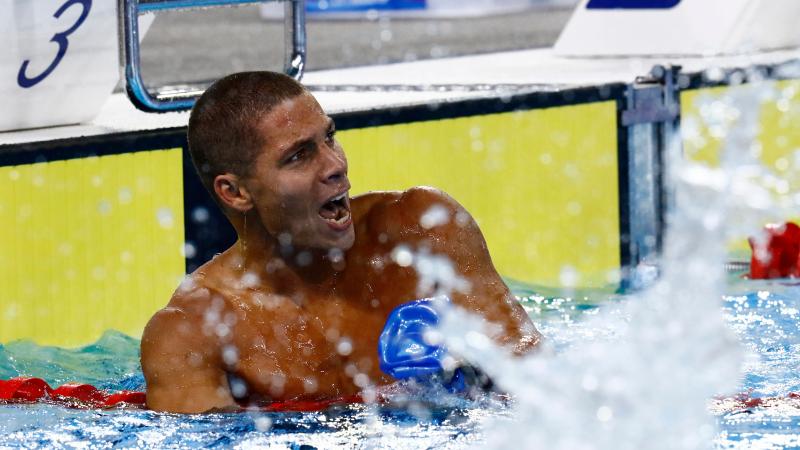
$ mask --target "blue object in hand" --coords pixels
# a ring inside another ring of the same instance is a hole
[[[493,386],[492,381],[477,368],[466,364],[461,364],[454,369],[446,370],[442,365],[442,361],[449,354],[444,346],[431,344],[425,341],[425,333],[438,325],[439,321],[438,313],[433,306],[434,302],[449,302],[448,298],[442,297],[437,299],[422,299],[403,304],[393,310],[389,316],[379,339],[379,360],[381,370],[397,379],[413,378],[420,382],[430,384],[440,384],[452,393],[467,392],[473,387],[489,391]]]
[[[422,299],[403,304],[393,310],[389,316],[379,339],[379,360],[381,370],[397,379],[416,378],[425,378],[442,372],[442,359],[448,354],[444,346],[428,344],[424,338],[425,333],[438,325],[439,321],[438,313],[433,307],[433,299]]]

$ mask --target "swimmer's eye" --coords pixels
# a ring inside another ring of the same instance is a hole
[[[289,163],[296,162],[304,158],[307,152],[307,150],[305,147],[301,148],[297,151],[290,155],[290,156],[286,161],[286,163]]]
[[[336,131],[335,129],[331,129],[327,132],[326,137],[326,141],[329,142],[329,143],[334,141],[336,133]]]

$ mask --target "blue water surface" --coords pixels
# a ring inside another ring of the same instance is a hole
[[[404,403],[392,406],[350,405],[312,413],[253,412],[225,414],[175,415],[136,409],[82,410],[47,404],[0,405],[0,448],[286,448],[290,449],[337,448],[463,448],[485,444],[481,426],[491,419],[508,416],[508,402],[497,394],[469,400],[440,393],[417,392],[409,395]],[[776,282],[749,282],[735,282],[722,303],[727,321],[754,357],[749,359],[741,390],[755,397],[780,397],[800,390],[798,351],[800,347],[800,287]],[[46,347],[23,341],[0,346],[0,379],[23,375],[41,377],[54,386],[67,382],[85,382],[108,390],[145,389],[138,358],[139,341],[116,332],[108,332],[95,344],[77,349]],[[619,301],[623,297],[603,292],[574,293],[569,297],[539,295],[540,290],[512,282],[511,287],[556,352],[569,351],[570,346],[583,340],[603,338],[602,333],[614,334],[614,330],[590,329],[581,320],[596,313],[602,305]],[[778,408],[750,408],[715,413],[720,431],[711,446],[718,448],[783,448],[800,446],[800,409],[790,406]]]

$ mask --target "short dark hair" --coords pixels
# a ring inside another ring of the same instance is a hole
[[[191,112],[188,125],[188,147],[192,160],[202,182],[215,201],[219,202],[214,191],[213,182],[216,176],[228,172],[240,176],[248,176],[251,165],[259,150],[266,144],[255,129],[261,118],[282,102],[308,92],[306,88],[289,76],[274,72],[258,71],[231,74],[213,83],[197,101]]]

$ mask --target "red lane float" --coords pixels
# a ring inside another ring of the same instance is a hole
[[[45,381],[39,378],[29,377],[19,377],[8,380],[0,380],[0,401],[11,402],[34,402],[51,393],[52,389]]]
[[[109,393],[101,391],[92,385],[71,383],[63,385],[55,389],[51,388],[43,379],[32,377],[18,377],[7,380],[0,380],[0,403],[26,403],[49,402],[71,407],[86,408],[107,408],[125,405],[139,407],[144,407],[146,403],[146,396],[144,392],[128,391],[121,391]],[[320,411],[339,404],[364,403],[361,395],[353,395],[334,399],[311,401],[298,400],[273,402],[260,408],[265,411],[276,412],[307,412]]]
[[[757,408],[789,408],[800,409],[800,394],[791,391],[789,394],[783,396],[767,397],[751,397],[749,393],[743,393],[730,397],[722,397],[713,399],[709,406],[711,412],[718,415],[732,413],[747,412]]]
[[[363,398],[357,394],[352,396],[326,400],[312,401],[293,400],[291,401],[273,402],[261,408],[263,410],[273,412],[311,412],[324,410],[334,405],[359,403],[363,403]]]
[[[146,400],[146,396],[144,392],[130,391],[126,390],[112,393],[105,398],[105,405],[109,407],[115,406],[120,404],[137,405],[145,406]]]
[[[43,379],[32,377],[18,377],[7,380],[0,380],[0,403],[16,403],[49,402],[78,407],[95,407],[106,408],[123,404],[139,406],[145,406],[145,396],[144,392],[122,391],[111,393],[106,393],[88,384],[79,384],[69,383],[53,389]]]
[[[749,242],[752,252],[749,277],[753,279],[792,278],[800,277],[800,228],[796,223],[788,222],[784,224],[769,224],[764,227],[767,237],[763,253],[757,250],[758,246],[755,238],[749,238]]]
[[[27,403],[48,402],[70,407],[87,408],[108,408],[125,405],[144,408],[146,399],[145,392],[121,391],[110,393],[103,392],[91,385],[69,383],[53,389],[42,379],[33,377],[18,377],[7,380],[0,380],[0,403]],[[780,407],[792,407],[800,409],[800,394],[792,392],[782,397],[751,397],[749,393],[742,393],[735,396],[715,398],[709,406],[712,411],[718,414],[735,412],[757,408]],[[259,408],[264,411],[275,412],[311,412],[324,410],[334,405],[363,403],[363,399],[359,394],[335,399],[312,401],[290,401],[274,402]]]

